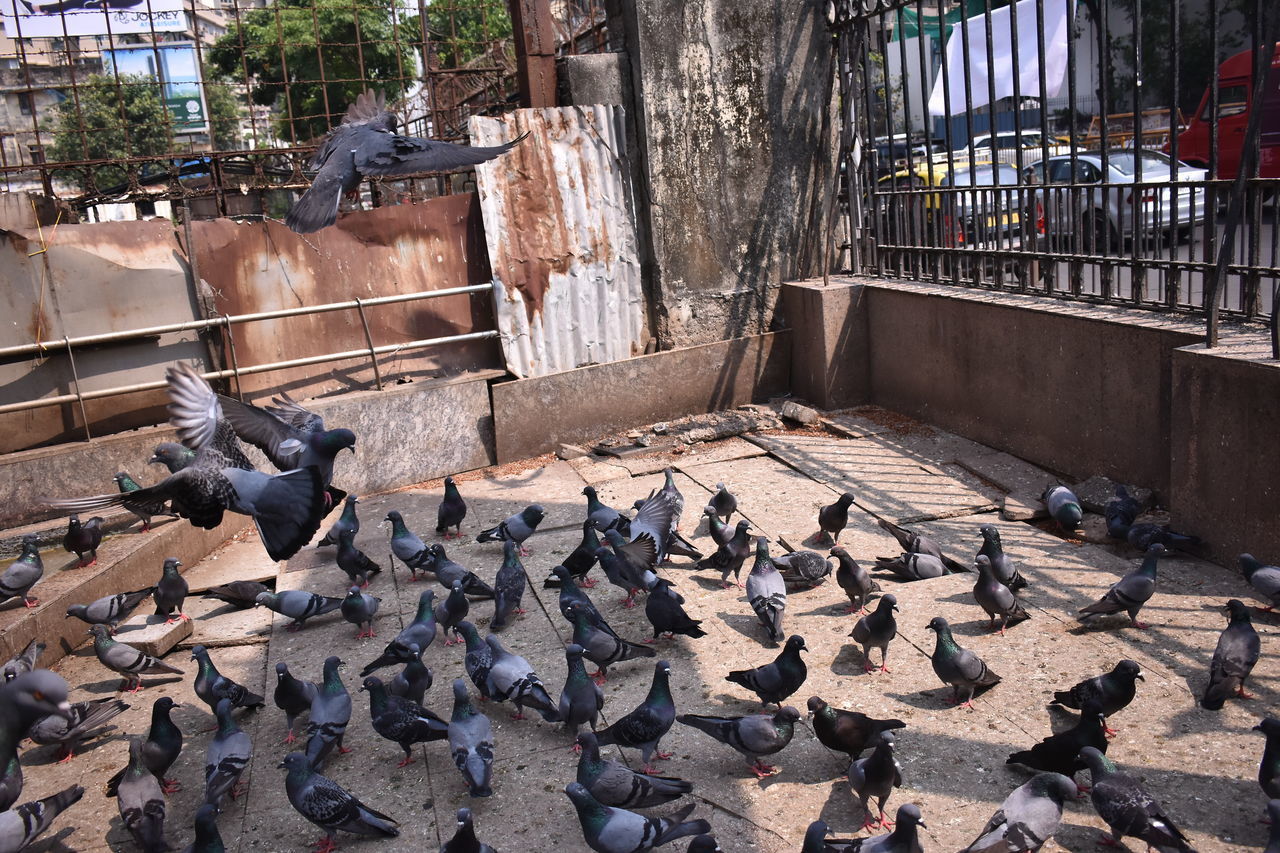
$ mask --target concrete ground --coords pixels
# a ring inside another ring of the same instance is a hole
[[[803,711],[808,696],[908,723],[897,740],[904,782],[887,804],[918,803],[928,824],[926,850],[957,850],[973,839],[998,803],[1029,774],[1004,764],[1005,756],[1071,724],[1070,716],[1045,710],[1052,693],[1132,657],[1146,673],[1134,703],[1110,721],[1120,731],[1108,754],[1121,768],[1140,777],[1200,850],[1245,850],[1265,845],[1264,798],[1254,780],[1263,740],[1251,727],[1274,708],[1277,696],[1274,616],[1257,618],[1265,654],[1250,683],[1256,701],[1231,700],[1221,713],[1202,711],[1196,704],[1223,619],[1218,609],[1229,596],[1255,601],[1236,571],[1181,556],[1162,563],[1158,592],[1142,613],[1152,629],[1134,630],[1123,617],[1083,630],[1072,617],[1137,562],[1121,550],[1065,539],[1030,523],[1003,521],[995,510],[1004,491],[963,459],[991,459],[991,451],[917,423],[844,418],[844,435],[808,429],[719,442],[676,456],[565,462],[548,457],[456,477],[470,508],[462,542],[445,543],[450,556],[491,581],[501,560],[501,545],[474,543],[475,534],[536,500],[548,513],[531,544],[526,612],[502,633],[504,644],[531,662],[555,698],[563,685],[568,628],[543,580],[579,541],[586,483],[594,484],[605,502],[623,509],[661,484],[663,465],[674,464],[685,503],[682,529],[709,554],[712,547],[699,513],[720,481],[730,485],[754,531],[798,545],[814,533],[817,508],[850,489],[862,504],[891,519],[909,519],[966,563],[978,549],[980,524],[995,523],[1030,584],[1023,597],[1033,619],[993,636],[971,596],[971,574],[913,583],[879,580],[900,601],[899,637],[890,648],[891,674],[864,674],[842,591],[833,581],[789,597],[784,628],[806,639],[809,680],[789,702]],[[300,851],[321,834],[289,807],[283,787],[283,714],[269,703],[275,663],[285,660],[298,676],[319,680],[322,659],[338,653],[356,707],[346,740],[354,751],[331,759],[325,773],[401,824],[399,840],[338,839],[348,850],[431,851],[452,835],[456,808],[472,807],[480,837],[499,850],[587,850],[563,786],[575,776],[570,736],[537,718],[512,722],[509,707],[481,706],[495,724],[494,797],[471,801],[442,741],[417,747],[415,763],[396,769],[401,749],[373,733],[358,672],[410,618],[422,588],[401,565],[376,577],[369,592],[383,599],[374,640],[353,640],[354,629],[334,613],[289,634],[283,618],[261,610],[238,613],[211,601],[188,600],[196,631],[167,659],[188,671],[187,679],[150,679],[118,721],[121,733],[145,732],[152,699],[169,694],[184,705],[173,714],[188,740],[174,772],[186,786],[170,798],[166,835],[176,850],[190,843],[211,716],[191,691],[190,644],[208,644],[220,670],[268,696],[267,707],[242,719],[256,746],[247,792],[218,821],[228,850]],[[785,750],[770,759],[782,772],[760,782],[733,750],[677,723],[662,745],[676,754],[660,770],[694,782],[695,816],[709,819],[724,851],[798,851],[806,825],[820,816],[840,835],[855,835],[864,816],[845,779],[846,760],[822,747],[805,723]],[[722,589],[715,573],[693,573],[684,560],[662,572],[675,583],[708,636],[660,642],[680,712],[743,714],[760,710],[753,696],[723,678],[728,671],[762,664],[776,655],[738,588]],[[102,782],[126,761],[127,743],[119,734],[94,743],[68,764],[51,765],[52,747],[24,753],[27,801],[79,781],[89,792],[34,850],[132,850],[112,801],[103,797]],[[195,588],[235,577],[277,577],[277,585],[339,596],[347,585],[330,549],[307,548],[277,572],[250,533],[230,542],[187,574]],[[928,660],[934,641],[925,626],[935,614],[950,619],[959,642],[978,653],[1004,680],[968,710],[951,708]],[[361,501],[358,545],[386,567],[389,509],[400,509],[411,528],[432,543],[440,486],[435,482]],[[636,706],[648,691],[653,659],[615,664],[604,688],[606,724]],[[120,682],[84,646],[57,666],[81,699],[114,694]],[[448,718],[451,680],[462,674],[462,649],[437,639],[425,656],[436,677],[426,705]],[[1068,805],[1062,830],[1045,850],[1091,850],[1104,828],[1086,799]],[[840,542],[864,565],[897,546],[869,515],[855,511]],[[636,641],[651,635],[642,608],[623,609],[619,591],[604,582],[589,593],[617,632]],[[475,602],[470,617],[485,631],[492,605]]]

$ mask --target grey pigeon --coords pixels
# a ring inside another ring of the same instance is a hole
[[[856,612],[865,614],[865,605],[870,593],[880,591],[880,586],[863,567],[856,562],[843,547],[837,546],[831,549],[830,554],[838,559],[835,573],[836,581],[851,602],[847,612],[851,614]]]
[[[494,750],[491,721],[486,716],[475,708],[471,701],[464,680],[460,678],[453,681],[454,706],[447,730],[447,736],[454,764],[465,778],[471,797],[487,797],[492,795],[491,781]]]
[[[739,684],[757,694],[761,702],[766,705],[771,703],[779,705],[802,686],[807,677],[807,668],[799,653],[808,649],[802,636],[792,635],[787,640],[782,650],[774,661],[750,670],[730,672],[724,680]]]
[[[364,679],[361,689],[369,693],[372,724],[375,731],[384,738],[398,744],[404,752],[404,757],[396,767],[403,767],[413,762],[412,751],[413,744],[445,739],[447,735],[447,723],[435,714],[418,704],[405,698],[389,694],[380,679],[373,675]]]
[[[286,226],[298,234],[312,233],[335,223],[342,195],[355,191],[365,179],[420,173],[452,171],[485,162],[505,153],[521,141],[521,137],[503,145],[488,147],[465,146],[430,139],[397,134],[396,116],[385,108],[385,94],[365,90],[349,107],[340,125],[329,132],[310,161],[310,169],[316,173],[311,185],[292,207],[285,220]]]
[[[1100,600],[1080,610],[1077,620],[1085,623],[1098,616],[1127,612],[1135,628],[1144,629],[1149,625],[1138,620],[1137,616],[1143,606],[1155,592],[1158,560],[1165,554],[1165,548],[1159,544],[1154,544],[1148,550],[1139,568],[1127,574],[1114,584]]]
[[[1253,727],[1253,731],[1261,731],[1266,738],[1263,755],[1259,763],[1258,782],[1260,787],[1268,799],[1280,799],[1280,719],[1273,717],[1266,717],[1257,725]]]
[[[820,742],[830,749],[846,753],[851,760],[859,757],[864,750],[876,744],[883,732],[907,727],[905,722],[896,719],[878,720],[860,712],[835,708],[816,695],[807,701],[807,707],[812,717],[814,732]]]
[[[508,540],[504,545],[504,559],[496,575],[494,585],[494,615],[490,624],[490,630],[499,630],[505,627],[512,615],[526,613],[520,605],[527,583],[527,574],[519,558],[517,544]]]
[[[1003,548],[998,528],[993,525],[984,525],[979,529],[983,539],[983,543],[978,552],[978,556],[984,556],[989,560],[995,575],[998,580],[1015,592],[1027,586],[1027,582],[1020,573],[1016,565]]]
[[[684,498],[676,486],[674,479],[674,470],[669,466],[663,469],[664,479],[664,484],[658,493],[666,496],[671,506],[672,517],[670,530],[673,532],[677,531],[684,506]]]
[[[756,539],[756,559],[746,581],[746,591],[748,602],[766,631],[771,642],[779,642],[783,636],[783,617],[786,609],[787,595],[785,582],[769,556],[767,539],[763,536]]]
[[[722,545],[711,555],[699,561],[696,565],[697,570],[714,569],[720,571],[722,587],[729,588],[728,576],[733,573],[736,584],[742,566],[752,549],[749,533],[750,523],[741,519],[737,524],[734,534],[729,541]]]
[[[204,645],[198,644],[191,649],[191,659],[197,661],[197,670],[193,684],[194,691],[198,697],[208,705],[211,711],[216,714],[217,706],[222,699],[230,699],[232,707],[255,708],[263,706],[264,698],[220,673],[217,669],[208,650]]]
[[[583,488],[582,493],[587,499],[587,515],[586,520],[595,531],[602,532],[612,529],[625,530],[629,527],[629,520],[618,511],[600,501],[596,489],[589,485]]]
[[[414,659],[419,659],[421,654],[430,646],[436,636],[437,630],[434,610],[435,590],[427,589],[420,594],[417,611],[413,621],[399,632],[395,638],[388,644],[381,655],[362,669],[361,676],[365,677],[382,667],[398,663],[407,663]],[[416,645],[418,652],[411,651]]]
[[[62,812],[80,800],[84,793],[84,787],[73,785],[57,793],[39,800],[29,802],[0,813],[0,851],[7,853],[16,853],[28,847],[43,833]]]
[[[156,615],[166,617],[165,625],[177,621],[190,621],[190,617],[183,612],[183,605],[189,590],[188,582],[177,570],[183,564],[176,558],[167,558],[162,565],[162,577],[157,583],[153,595],[156,605]]]
[[[435,606],[435,618],[438,629],[446,634],[446,638],[451,630],[455,635],[455,639],[446,639],[444,645],[449,646],[462,641],[456,637],[456,625],[467,618],[470,609],[470,605],[461,580],[455,580],[446,598]]]
[[[405,663],[401,671],[395,675],[387,687],[388,693],[394,696],[400,696],[418,704],[423,704],[426,691],[430,688],[433,682],[433,672],[422,662],[421,653],[416,644],[410,644],[412,659]]]
[[[615,744],[619,746],[641,750],[643,764],[642,773],[652,773],[651,758],[663,760],[671,757],[672,753],[662,753],[658,748],[661,740],[673,726],[676,715],[669,682],[670,664],[663,659],[656,664],[653,679],[647,696],[641,704],[605,729],[596,733],[600,745]]]
[[[263,592],[258,595],[256,603],[263,606],[292,620],[286,628],[291,632],[300,630],[308,619],[339,610],[343,602],[342,598],[324,596],[302,590],[284,590],[277,592]]]
[[[257,581],[234,581],[212,587],[205,591],[204,596],[218,600],[231,605],[237,609],[244,610],[256,606],[256,598],[260,593],[270,591],[270,587]]]
[[[1063,774],[1046,772],[1034,776],[1027,782],[1014,790],[1003,802],[980,832],[978,837],[962,853],[1031,853],[1039,850],[1057,831],[1061,824],[1064,803],[1075,798],[1078,793],[1077,783]]]
[[[70,761],[74,756],[76,748],[84,741],[103,736],[117,727],[104,724],[130,708],[128,704],[113,698],[100,699],[73,703],[70,707],[70,716],[61,712],[48,714],[33,723],[26,734],[37,745],[60,745],[59,760]]]
[[[1030,616],[1010,588],[1001,582],[996,576],[989,558],[979,553],[975,561],[979,575],[973,590],[974,599],[987,614],[994,629],[996,619],[1000,619],[999,634],[1004,637],[1006,626],[1016,624],[1028,620]]]
[[[858,758],[851,762],[847,774],[851,787],[860,800],[865,814],[863,829],[872,829],[891,826],[884,815],[884,806],[894,788],[902,786],[901,768],[894,754],[896,739],[892,732],[884,732],[871,755],[865,758]],[[870,812],[869,802],[872,797],[877,799],[878,818]]]
[[[391,509],[384,520],[391,522],[391,565],[394,570],[395,559],[399,559],[410,569],[411,575],[408,582],[416,582],[418,578],[417,571],[424,567],[430,558],[430,553],[425,543],[415,534],[409,530],[400,512]]]
[[[631,592],[650,589],[656,578],[655,568],[660,560],[660,550],[658,541],[651,531],[642,530],[636,525],[632,525],[632,531],[641,530],[631,540],[626,540],[618,530],[605,530],[605,541],[619,562],[620,573],[625,582],[625,586],[629,587]],[[611,575],[610,580],[618,584]]]
[[[182,442],[197,453],[190,463],[157,484],[131,493],[49,501],[49,505],[79,513],[139,500],[170,501],[173,511],[199,528],[212,529],[220,525],[225,510],[252,516],[263,544],[273,562],[288,559],[310,541],[320,526],[326,505],[326,493],[318,471],[313,467],[290,470],[273,476],[254,470],[240,448],[230,424],[225,419],[217,395],[191,365],[180,363],[167,369],[170,423],[177,428]]]
[[[457,828],[452,838],[445,842],[440,848],[439,853],[498,853],[495,849],[489,845],[479,841],[476,835],[471,810],[465,807],[459,809],[456,814]]]
[[[1253,588],[1263,596],[1269,603],[1263,610],[1269,611],[1280,604],[1280,566],[1270,565],[1264,565],[1250,554],[1245,553],[1240,555],[1238,559],[1245,578]]]
[[[1243,698],[1253,698],[1245,691],[1244,683],[1252,671],[1260,656],[1260,639],[1252,624],[1248,608],[1240,600],[1230,599],[1226,605],[1230,618],[1229,624],[1220,635],[1211,663],[1209,681],[1200,703],[1202,707],[1211,710],[1221,710],[1227,697],[1233,694]]]
[[[288,754],[278,766],[287,770],[285,787],[289,801],[298,813],[324,831],[326,835],[317,846],[318,850],[333,851],[336,847],[333,836],[339,831],[365,836],[395,837],[399,835],[398,825],[394,820],[364,804],[349,792],[314,769],[303,753],[293,752]]]
[[[342,513],[318,543],[316,547],[334,546],[338,544],[342,534],[348,532],[353,536],[359,532],[360,524],[357,512],[358,496],[349,493],[345,499]]]
[[[150,728],[142,745],[142,760],[150,772],[158,779],[165,794],[175,793],[183,788],[178,780],[165,776],[183,749],[183,735],[171,719],[170,711],[178,705],[168,696],[162,696],[153,702]],[[115,796],[118,785],[123,776],[123,770],[107,781],[106,791],[109,796]]]
[[[778,539],[778,544],[788,552],[772,558],[775,566],[783,577],[788,590],[811,589],[821,584],[832,571],[831,563],[825,556],[809,550],[794,550],[784,539]]]
[[[702,731],[715,739],[732,747],[751,761],[750,770],[760,779],[779,773],[781,768],[763,763],[762,756],[774,754],[780,751],[790,743],[794,734],[795,725],[801,716],[798,710],[790,706],[783,706],[772,714],[763,713],[739,717],[732,717],[684,714],[678,716],[676,721]]]
[[[164,838],[164,823],[167,805],[160,783],[147,767],[142,756],[142,740],[134,737],[129,743],[129,762],[117,786],[118,809],[124,826],[143,853],[159,853],[170,849]]]
[[[475,537],[477,542],[503,541],[513,541],[518,545],[521,556],[529,554],[523,543],[532,535],[545,516],[544,508],[537,504],[533,504],[509,517],[497,526],[483,531]]]
[[[241,777],[252,758],[252,744],[249,735],[240,729],[232,715],[233,704],[225,698],[219,701],[216,709],[217,729],[207,748],[205,768],[205,784],[204,803],[219,808],[225,795],[236,797]]]
[[[29,595],[30,590],[43,577],[43,563],[40,555],[36,535],[28,534],[23,537],[23,545],[21,555],[8,566],[0,577],[0,603],[13,598],[21,598],[23,605],[29,609],[37,606],[39,600]]]
[[[154,448],[152,457],[148,460],[148,464],[163,464],[171,475],[189,466],[195,461],[196,455],[195,451],[177,442],[162,442]]]
[[[652,639],[657,640],[662,634],[668,634],[673,637],[677,634],[698,638],[706,635],[706,631],[700,628],[701,620],[692,619],[682,607],[684,600],[672,587],[671,582],[659,577],[646,599],[645,614],[653,629]]]
[[[296,678],[289,670],[288,665],[284,662],[277,662],[276,667],[277,682],[273,695],[273,702],[281,710],[285,712],[287,731],[283,743],[292,744],[297,740],[294,729],[297,718],[303,713],[308,713],[318,693],[318,686],[313,682]]]
[[[208,804],[202,804],[195,813],[194,822],[195,839],[191,845],[184,849],[183,853],[225,853],[226,848],[217,826],[218,809]]]
[[[97,558],[96,551],[102,540],[102,531],[101,526],[104,522],[103,518],[95,516],[82,524],[78,515],[74,514],[69,517],[68,530],[63,539],[64,550],[77,555],[79,568],[95,565]],[[124,503],[123,497],[107,505],[118,505]],[[83,509],[100,508],[97,505]],[[85,561],[86,552],[91,557]],[[108,496],[114,498],[119,496]]]
[[[569,605],[574,602],[580,602],[595,618],[602,618],[598,610],[589,597],[580,587],[569,580],[570,572],[566,566],[558,566],[552,569],[553,574],[559,581],[559,592],[558,605],[561,612],[568,621],[570,617]]]
[[[1095,702],[1102,713],[1108,718],[1124,708],[1132,701],[1136,693],[1136,680],[1144,680],[1140,666],[1132,660],[1120,660],[1110,672],[1081,681],[1068,690],[1055,692],[1052,704],[1080,710],[1089,702]],[[1108,727],[1104,732],[1110,736],[1116,733]]]
[[[441,502],[437,510],[437,525],[436,532],[446,539],[461,538],[460,526],[467,513],[467,506],[458,489],[453,477],[445,477],[443,482],[444,494]],[[450,527],[454,528],[454,533],[449,532]]]
[[[601,545],[595,526],[588,520],[583,522],[583,538],[571,553],[563,561],[562,566],[571,580],[584,588],[593,588],[596,583],[595,579],[586,577],[589,571],[598,561],[597,552]],[[544,587],[551,588],[562,586],[566,582],[557,576],[556,581],[549,578],[544,582]]]
[[[307,729],[308,738],[305,753],[310,765],[318,771],[322,769],[330,753],[336,748],[340,754],[351,751],[343,745],[344,735],[352,714],[352,700],[340,677],[338,669],[345,664],[336,656],[329,656],[323,664],[323,679],[311,704]]]
[[[680,838],[710,832],[710,826],[706,820],[684,821],[697,805],[691,802],[667,817],[651,818],[621,809],[600,804],[580,783],[572,782],[564,790],[575,806],[586,843],[595,853],[642,853]]]
[[[919,828],[927,827],[922,818],[919,808],[912,802],[898,806],[895,822],[884,822],[886,826],[893,825],[892,831],[886,834],[848,840],[828,839],[822,849],[824,853],[922,853],[923,847],[919,838]]]
[[[674,488],[674,483],[668,474],[669,490],[667,486],[636,504],[636,511],[628,526],[628,536],[633,541],[646,534],[652,537],[657,546],[657,563],[662,563],[672,554],[679,554],[697,559],[702,555],[678,533],[679,518],[683,505],[683,499]]]
[[[540,679],[527,660],[508,651],[494,634],[489,634],[484,640],[494,654],[487,681],[487,698],[497,701],[511,701],[518,708],[512,719],[524,719],[523,709],[527,707],[537,711],[547,722],[559,722],[558,709],[548,694]]]
[[[1107,843],[1119,843],[1125,835],[1140,839],[1163,853],[1192,850],[1185,836],[1162,811],[1159,805],[1134,777],[1119,771],[1100,751],[1088,746],[1081,751],[1081,757],[1090,770],[1092,786],[1089,795],[1098,814],[1112,831]]]
[[[718,547],[727,543],[733,536],[735,529],[721,521],[713,506],[708,505],[704,509],[704,515],[708,521],[708,533]]]
[[[607,677],[607,668],[614,663],[641,658],[655,657],[656,653],[652,648],[629,642],[618,636],[603,618],[595,617],[578,601],[570,604],[569,620],[573,626],[572,642],[582,648],[584,656],[598,666],[598,672],[591,674],[597,683],[604,683]]]
[[[946,619],[935,616],[926,627],[937,634],[935,649],[931,658],[934,671],[941,681],[953,687],[952,703],[973,709],[972,700],[976,692],[989,688],[999,683],[1001,679],[974,653],[956,644]],[[965,696],[964,700],[959,699],[963,691]]]
[[[1064,532],[1073,532],[1078,529],[1083,519],[1083,512],[1079,499],[1071,489],[1061,485],[1053,485],[1048,487],[1042,495],[1042,500],[1045,504],[1049,514]]]
[[[363,588],[368,586],[372,577],[382,571],[380,566],[354,545],[354,531],[343,531],[338,538],[338,548],[336,556],[336,562],[339,568],[345,572],[352,584],[356,584]]]
[[[716,483],[717,491],[713,494],[710,505],[727,526],[733,513],[737,511],[737,499],[727,488],[724,483]]]
[[[8,809],[18,800],[23,788],[23,777],[17,750],[19,742],[34,723],[49,714],[60,714],[69,721],[74,714],[67,700],[67,683],[62,677],[48,670],[35,670],[18,676],[0,687],[0,811]]]
[[[1148,550],[1151,544],[1158,543],[1169,549],[1190,550],[1196,549],[1203,545],[1203,541],[1197,536],[1178,533],[1171,530],[1168,525],[1160,525],[1148,522],[1134,523],[1129,529],[1126,535],[1126,541],[1140,552]]]
[[[88,633],[94,636],[94,651],[99,661],[109,669],[121,674],[126,678],[122,689],[132,693],[142,690],[141,675],[168,674],[184,675],[182,670],[150,655],[146,654],[131,646],[115,641],[106,625],[92,625]]]
[[[879,599],[875,610],[859,619],[849,635],[861,646],[864,659],[863,670],[869,673],[877,671],[877,667],[871,661],[870,648],[879,648],[882,653],[882,661],[878,670],[887,673],[892,672],[887,666],[887,648],[897,634],[896,623],[893,611],[898,610],[896,596],[887,593]]]
[[[1104,514],[1108,535],[1113,538],[1122,540],[1126,539],[1130,528],[1136,519],[1143,512],[1143,505],[1130,495],[1126,487],[1121,484],[1116,484],[1114,491],[1114,497],[1109,501],[1104,510]]]
[[[599,713],[603,706],[603,693],[599,685],[592,681],[583,663],[583,647],[575,643],[570,643],[566,648],[567,673],[566,682],[561,693],[557,709],[560,717],[567,731],[576,736],[583,723],[588,723],[594,732]]]
[[[904,553],[896,557],[876,557],[876,569],[891,572],[906,581],[926,580],[941,577],[947,573],[944,563],[937,557],[929,554],[913,553]]]
[[[692,790],[693,784],[681,779],[637,772],[621,762],[602,758],[595,733],[586,732],[578,735],[577,744],[581,750],[577,770],[576,781],[583,786],[603,805],[632,809],[656,806],[675,800]]]
[[[448,557],[442,544],[435,543],[428,550],[428,557],[423,567],[427,571],[434,573],[438,581],[447,589],[451,589],[455,581],[461,581],[465,592],[470,596],[493,599],[496,592],[476,575]]]
[[[488,699],[489,677],[494,657],[493,649],[480,637],[476,628],[473,624],[464,620],[457,627],[458,633],[462,636],[466,646],[464,657],[464,670],[483,698]]]
[[[174,514],[166,509],[163,502],[126,502],[122,506],[142,522],[140,532],[149,532],[153,515],[163,514],[173,518]],[[138,491],[142,488],[128,473],[123,471],[115,474],[113,478],[122,494]]]
[[[152,594],[154,587],[146,587],[138,590],[105,596],[85,605],[76,604],[68,606],[65,616],[77,618],[89,624],[104,624],[114,630],[120,622],[127,619],[134,609],[144,600]]]
[[[1006,760],[1006,764],[1018,764],[1041,771],[1060,773],[1069,776],[1085,767],[1078,757],[1081,750],[1088,745],[1105,754],[1108,744],[1105,733],[1104,717],[1096,703],[1091,701],[1086,703],[1079,719],[1074,727],[1050,735],[1029,749],[1013,753]]]
[[[844,493],[832,504],[821,507],[818,513],[818,522],[820,534],[831,541],[832,545],[838,545],[839,536],[848,523],[848,514],[849,506],[856,500],[851,493]]]
[[[893,535],[907,554],[924,555],[934,558],[943,565],[946,571],[958,573],[970,571],[967,567],[957,561],[946,556],[943,552],[939,543],[927,535],[919,534],[881,518],[877,520],[880,527]]]
[[[3,677],[3,683],[10,682],[18,676],[33,671],[40,657],[46,648],[45,644],[33,638],[27,645],[22,652],[8,660],[0,671]]]
[[[374,638],[376,635],[373,629],[373,620],[379,608],[381,599],[375,597],[362,592],[360,586],[354,585],[348,589],[348,594],[342,601],[340,609],[345,620],[358,628],[355,639]]]

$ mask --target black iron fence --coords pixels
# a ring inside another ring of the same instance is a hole
[[[842,116],[842,266],[850,271],[1171,311],[1204,313],[1208,340],[1216,345],[1219,316],[1270,323],[1273,351],[1280,358],[1275,306],[1280,270],[1280,6],[1264,0],[832,0],[828,11],[836,41]]]

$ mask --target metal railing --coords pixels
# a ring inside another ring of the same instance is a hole
[[[839,267],[854,272],[1205,316],[1208,345],[1216,345],[1220,317],[1269,325],[1273,354],[1280,357],[1275,304],[1280,283],[1280,132],[1271,126],[1280,110],[1280,8],[1263,0],[1234,4],[1180,0],[963,0],[832,0],[828,12],[836,45],[842,119],[839,230],[847,239],[834,253]]]

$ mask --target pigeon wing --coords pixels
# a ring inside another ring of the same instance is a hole
[[[226,397],[218,396],[224,416],[231,424],[239,438],[260,449],[278,470],[286,471],[298,468],[306,437],[299,429],[285,422],[267,410]]]
[[[503,145],[488,147],[468,146],[421,138],[376,132],[363,134],[355,155],[355,166],[365,176],[397,175],[454,170],[483,163],[507,152],[526,137],[523,136]]]

